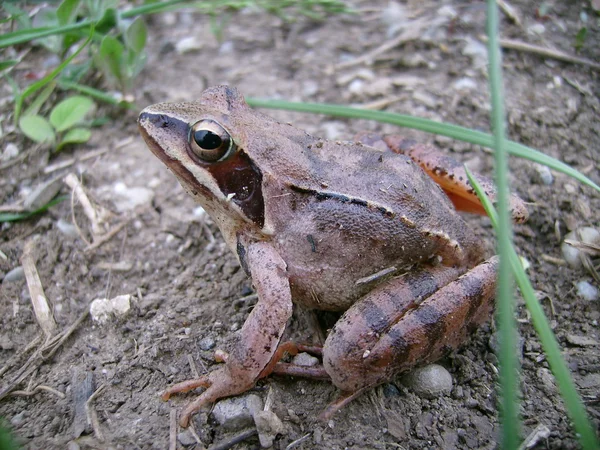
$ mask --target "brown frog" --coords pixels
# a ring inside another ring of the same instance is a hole
[[[434,360],[461,344],[473,329],[490,317],[495,290],[497,256],[484,261],[482,246],[456,210],[484,213],[460,164],[436,150],[396,136],[363,136],[362,142],[333,142],[320,139],[250,109],[236,88],[219,86],[206,90],[197,102],[156,104],[143,110],[139,117],[139,128],[149,148],[176,176],[186,191],[203,206],[219,227],[229,247],[237,254],[240,264],[252,280],[259,300],[246,320],[224,365],[199,379],[186,381],[169,388],[162,398],[199,387],[207,388],[183,413],[179,423],[186,427],[192,414],[203,406],[220,398],[239,394],[253,387],[258,379],[274,372],[329,377],[342,393],[323,413],[325,418],[367,389],[387,381],[400,372]],[[297,345],[279,343],[295,302],[317,310],[345,311],[328,335],[322,350],[323,366],[314,370],[277,362],[285,350],[296,352]],[[526,221],[527,213],[519,197],[511,197],[511,211],[516,222]],[[493,183],[478,176],[489,197],[495,198]]]

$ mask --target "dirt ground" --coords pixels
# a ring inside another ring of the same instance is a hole
[[[164,387],[191,377],[191,364],[201,373],[212,370],[214,349],[225,349],[253,305],[251,284],[211,221],[201,215],[170,172],[147,150],[136,128],[137,113],[118,111],[85,145],[50,158],[41,151],[0,172],[0,204],[12,204],[52,177],[76,173],[95,205],[111,212],[107,227],[122,227],[112,238],[89,250],[83,239],[91,239],[90,224],[78,203],[73,208],[80,232],[73,232],[72,204],[66,200],[40,217],[0,227],[0,248],[7,258],[0,258],[0,366],[10,363],[0,382],[6,388],[32,353],[22,353],[41,334],[24,278],[4,279],[20,262],[26,242],[39,235],[33,244],[37,268],[60,333],[74,324],[94,299],[131,295],[131,311],[100,325],[86,317],[52,355],[44,351],[45,360],[18,387],[21,392],[0,400],[0,414],[26,449],[168,449],[170,416],[194,398],[190,393],[163,403],[159,396]],[[211,32],[208,17],[189,11],[149,17],[148,64],[137,81],[134,95],[140,108],[155,102],[193,100],[208,86],[225,83],[235,85],[247,96],[359,105],[385,102],[386,109],[489,131],[490,102],[480,37],[484,31],[484,2],[410,0],[405,2],[349,1],[358,14],[334,15],[319,23],[302,17],[293,24],[254,10],[234,14],[223,29],[222,43]],[[432,399],[421,398],[398,379],[355,400],[325,425],[315,418],[337,393],[328,382],[274,377],[261,381],[254,391],[265,401],[268,392],[284,428],[273,444],[278,450],[303,437],[293,448],[496,448],[499,429],[496,396],[497,366],[494,329],[488,322],[460,350],[439,361],[454,377],[451,394]],[[581,279],[598,286],[587,272],[561,264],[560,238],[569,230],[600,223],[600,195],[562,174],[552,172],[554,182],[545,185],[538,167],[528,161],[512,159],[511,187],[529,204],[531,218],[527,224],[515,226],[516,246],[530,265],[528,272],[548,315],[595,428],[600,424],[599,303],[579,297],[575,285]],[[600,87],[597,68],[557,61],[527,52],[508,50],[504,56],[505,97],[510,138],[538,149],[573,166],[600,184]],[[519,315],[523,438],[542,425],[549,431],[534,448],[577,448],[577,442],[525,308],[519,302]],[[546,2],[549,8],[543,18],[535,11],[540,2],[514,1],[521,25],[502,15],[502,36],[575,54],[574,39],[587,14],[588,35],[578,56],[600,62],[598,19],[587,2]],[[336,139],[350,138],[360,130],[399,132],[393,126],[280,111],[267,112],[315,135]],[[243,429],[223,430],[206,410],[193,420],[198,443],[190,431],[176,430],[179,448],[201,448],[223,443]],[[471,145],[403,129],[402,134],[443,147],[474,170],[490,175],[493,168],[490,153]],[[318,343],[318,336],[306,324],[308,313],[299,311],[289,326],[289,336],[299,341]],[[467,221],[493,252],[492,228],[487,218],[468,216]],[[102,386],[90,403],[99,437],[86,422],[85,397]],[[403,34],[406,38],[385,52],[360,60],[364,55]],[[14,135],[3,136],[2,149],[12,141],[24,152],[32,143]],[[75,157],[81,159],[65,168],[45,174],[43,168]],[[234,448],[259,448],[256,435]],[[188,51],[181,53],[181,41],[189,36]],[[42,51],[32,53],[33,62],[43,59]],[[2,97],[10,95],[9,86],[2,85]],[[12,107],[4,102],[1,113]]]

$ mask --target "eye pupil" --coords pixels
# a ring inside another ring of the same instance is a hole
[[[209,130],[199,130],[194,132],[194,139],[198,146],[203,149],[209,150],[213,150],[218,148],[223,144],[222,138],[218,135]]]

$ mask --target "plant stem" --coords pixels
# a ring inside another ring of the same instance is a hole
[[[498,43],[498,10],[496,0],[487,0],[487,24],[490,86],[492,109],[491,121],[494,139],[495,159],[495,175],[498,192],[497,197],[499,215],[498,220],[498,253],[500,257],[497,291],[497,321],[499,326],[500,396],[500,407],[502,427],[501,447],[505,449],[517,449],[520,434],[518,413],[519,403],[517,392],[517,359],[515,350],[517,341],[514,313],[514,281],[511,269],[510,256],[512,233],[509,208],[507,179],[508,171],[508,160],[505,145],[505,116],[503,100],[503,89],[501,69],[501,55]]]

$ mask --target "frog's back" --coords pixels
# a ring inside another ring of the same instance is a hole
[[[384,280],[384,276],[362,283],[374,274],[394,268],[393,274],[401,273],[416,264],[425,263],[435,256],[448,253],[449,246],[471,248],[472,237],[446,195],[413,161],[402,155],[384,152],[356,143],[315,140],[307,143],[296,161],[294,177],[281,178],[272,194],[275,200],[269,202],[276,244],[287,263],[293,290],[297,301],[322,309],[345,309],[358,298]]]

